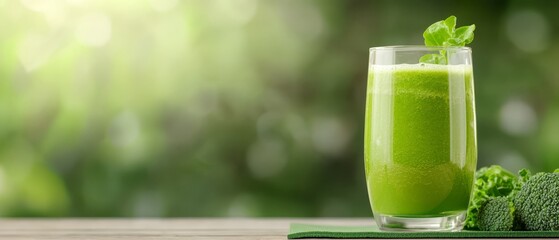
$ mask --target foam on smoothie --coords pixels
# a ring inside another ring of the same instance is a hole
[[[371,66],[370,73],[370,78],[374,78],[374,81],[391,81],[396,80],[395,84],[405,84],[397,89],[395,93],[388,88],[375,88],[374,85],[369,85],[368,93],[387,94],[412,94],[419,95],[423,97],[431,97],[448,98],[448,81],[463,81],[472,74],[472,66],[463,64],[459,65],[442,65],[420,63],[422,64],[376,65]]]

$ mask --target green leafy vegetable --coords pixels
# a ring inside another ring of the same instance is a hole
[[[472,199],[468,208],[465,226],[466,229],[479,229],[478,222],[478,215],[482,206],[490,199],[498,197],[505,197],[511,200],[510,196],[515,190],[519,189],[518,182],[518,177],[514,174],[497,165],[482,168],[476,172]]]
[[[459,46],[457,47],[464,46],[472,42],[474,38],[475,25],[465,26],[456,28],[456,16],[451,16],[446,19],[439,21],[429,26],[423,34],[424,40],[426,46],[440,47]],[[447,64],[446,51],[440,51],[440,54],[428,54],[421,57],[419,61],[423,63],[442,64]]]
[[[516,194],[519,190],[520,192],[521,187],[527,182],[530,177],[531,179],[532,173],[527,169],[521,169],[519,172],[519,176],[517,185],[515,189],[514,190],[514,194]]]

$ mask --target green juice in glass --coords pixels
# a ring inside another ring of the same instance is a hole
[[[371,66],[368,79],[365,133],[365,166],[368,191],[374,213],[390,216],[411,218],[420,217],[439,217],[462,213],[467,210],[477,159],[474,102],[473,78],[471,65],[400,64]]]

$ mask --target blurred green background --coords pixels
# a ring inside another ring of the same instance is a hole
[[[422,32],[429,24],[455,14],[460,26],[475,23],[477,27],[473,50],[478,118],[479,166],[500,164],[514,171],[526,166],[538,171],[559,168],[559,1],[388,1],[296,0],[129,0],[123,1],[95,0],[0,0],[0,216],[102,216],[113,217],[240,216],[371,216],[365,185],[362,154],[365,92],[369,46],[422,44]]]

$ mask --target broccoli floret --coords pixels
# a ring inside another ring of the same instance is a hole
[[[529,178],[524,184],[514,198],[513,202],[516,210],[515,215],[524,230],[537,230],[541,231],[552,230],[559,230],[559,173],[555,173],[539,173]]]
[[[514,229],[514,208],[512,202],[508,198],[504,197],[496,197],[488,200],[483,203],[480,208],[478,214],[477,224],[480,230],[485,231],[510,231]]]

